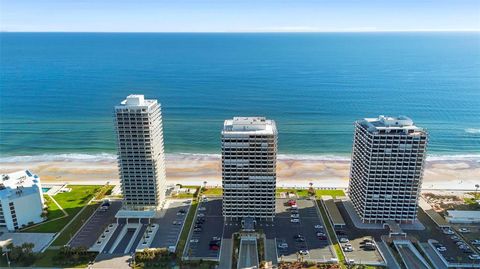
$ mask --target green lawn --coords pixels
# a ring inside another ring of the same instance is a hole
[[[335,198],[338,196],[345,196],[345,194],[343,190],[316,190],[315,193],[317,198],[321,198],[321,196],[326,195],[331,196]]]
[[[202,195],[211,196],[221,196],[223,192],[222,193],[222,188],[208,188],[202,191]]]
[[[198,200],[193,200],[191,206],[184,224],[182,232],[178,243],[176,252],[178,257],[182,257],[183,253],[191,226],[193,221],[198,204]]]
[[[345,194],[343,190],[337,190],[339,189],[333,190],[324,190],[316,189],[315,192],[316,198],[320,198],[323,195],[327,195],[331,196],[335,198],[338,196],[345,196]],[[276,193],[278,198],[279,195],[280,197],[280,193],[283,192],[295,193],[300,197],[307,197],[309,196],[308,191],[307,189],[303,189],[283,188],[277,188]]]
[[[57,194],[53,197],[60,205],[70,216],[49,222],[30,228],[23,230],[23,232],[35,232],[54,233],[60,231],[94,196],[97,191],[101,188],[101,186],[95,185],[69,185],[68,187],[72,189],[70,192]]]
[[[44,197],[45,203],[48,208],[47,211],[48,211],[47,216],[48,220],[57,219],[55,218],[63,217],[64,215],[64,214],[59,208],[52,200],[48,195],[44,195]]]

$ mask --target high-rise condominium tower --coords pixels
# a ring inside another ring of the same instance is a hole
[[[122,189],[124,197],[124,208],[130,210],[149,210],[158,208],[164,201],[166,180],[161,107],[157,100],[146,100],[143,95],[129,95],[121,104],[115,107],[117,140],[118,156],[118,160]]]
[[[416,126],[410,118],[402,116],[398,117],[390,117],[380,116],[376,118],[367,118],[355,122],[355,131],[350,176],[349,195],[356,211],[364,223],[373,223],[391,220],[403,223],[410,223],[416,221],[418,202],[422,181],[427,142],[427,131]]]
[[[275,214],[276,165],[277,145],[277,129],[274,121],[261,117],[234,117],[233,120],[225,120],[222,132],[222,174],[223,196],[223,216],[233,218],[253,217],[258,218],[273,218]]]

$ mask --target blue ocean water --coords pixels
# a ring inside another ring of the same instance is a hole
[[[276,120],[279,131],[279,149],[282,154],[331,155],[347,156],[351,150],[354,119],[381,115],[408,115],[419,125],[428,129],[430,134],[429,152],[434,155],[480,154],[480,33],[326,33],[292,34],[151,34],[65,33],[0,33],[0,156],[77,153],[88,154],[114,153],[113,106],[132,93],[143,93],[148,98],[157,98],[162,103],[166,152],[218,153],[220,148],[220,131],[224,119],[239,115],[261,115]]]

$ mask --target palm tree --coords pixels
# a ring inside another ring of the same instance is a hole
[[[476,188],[475,193],[475,198],[477,201],[478,197],[477,199],[477,193],[480,186],[479,184],[476,184],[475,187]]]

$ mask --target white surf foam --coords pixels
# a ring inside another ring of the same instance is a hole
[[[466,128],[465,131],[466,133],[475,134],[480,134],[480,128]]]
[[[13,156],[4,156],[0,157],[0,163],[17,163],[40,162],[51,162],[60,161],[73,162],[77,161],[84,162],[115,162],[117,158],[117,154],[107,153],[92,154],[76,153],[69,154],[47,154],[35,155]],[[300,161],[350,161],[350,155],[309,155],[287,154],[278,154],[278,160],[285,161],[291,160]],[[169,160],[217,160],[221,158],[221,154],[199,153],[167,153],[166,157]],[[480,162],[480,154],[468,154],[446,155],[429,154],[426,161],[473,161]]]

